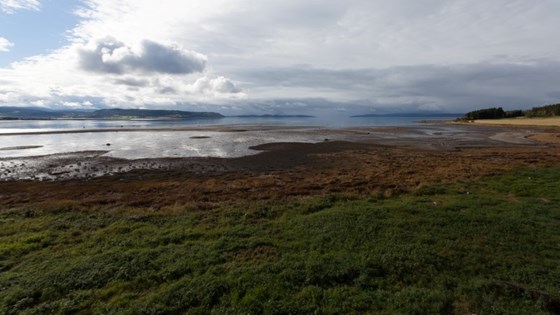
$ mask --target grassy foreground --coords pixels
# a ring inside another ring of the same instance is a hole
[[[560,312],[560,168],[520,171],[478,182],[424,188],[415,194],[388,198],[330,196],[280,203],[222,204],[210,209],[193,209],[179,205],[154,213],[146,209],[116,209],[108,205],[86,210],[73,201],[55,201],[40,207],[0,209],[0,314],[66,313],[181,314],[297,314],[301,313],[444,314],[544,314]]]

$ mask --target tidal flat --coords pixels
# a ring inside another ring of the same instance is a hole
[[[30,161],[48,163],[42,169],[50,170],[73,163],[109,165],[111,171],[128,163],[144,167],[75,177],[55,172],[47,179],[4,177],[0,185],[0,309],[3,314],[34,313],[175,314],[241,313],[246,314],[348,313],[403,314],[441,313],[470,314],[504,313],[551,314],[560,313],[560,146],[554,142],[532,140],[533,135],[544,134],[553,139],[559,130],[554,129],[432,125],[409,128],[356,128],[337,130],[288,128],[277,132],[292,135],[299,133],[314,136],[317,141],[257,143],[248,147],[252,154],[230,157],[198,157],[123,159],[105,155],[112,149],[39,156],[5,157],[0,162],[29,165]],[[190,141],[213,141],[214,134]]]
[[[509,129],[496,127],[431,124],[413,126],[401,127],[362,127],[335,129],[313,127],[242,125],[210,127],[154,128],[139,128],[117,129],[112,128],[67,130],[33,131],[10,133],[0,133],[0,181],[89,179],[114,174],[123,174],[135,170],[178,170],[200,172],[229,169],[223,159],[236,159],[261,153],[259,146],[274,143],[292,143],[307,144],[347,142],[366,147],[379,146],[404,149],[409,148],[419,151],[433,151],[446,152],[472,148],[483,148],[517,146],[545,147],[550,144],[547,140],[556,135],[553,130]],[[325,144],[325,148],[338,146]]]

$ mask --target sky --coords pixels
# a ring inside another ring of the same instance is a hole
[[[49,108],[84,109],[119,107],[217,111],[226,114],[357,114],[430,111],[460,113],[475,109],[498,106],[510,110],[560,102],[560,42],[557,34],[560,27],[560,0],[416,0],[142,0],[0,0],[0,106],[37,106]]]

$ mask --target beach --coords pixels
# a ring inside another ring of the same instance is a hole
[[[503,173],[513,169],[560,166],[560,147],[555,140],[559,130],[527,129],[478,126],[450,126],[439,125],[387,128],[324,129],[294,128],[256,128],[213,130],[215,138],[221,132],[240,134],[246,137],[266,134],[265,139],[302,139],[306,141],[255,142],[238,156],[231,152],[218,156],[165,157],[128,159],[110,156],[108,148],[99,151],[67,152],[41,156],[7,157],[0,159],[0,192],[3,205],[12,207],[17,204],[40,203],[50,199],[67,198],[79,200],[86,204],[99,202],[122,204],[142,202],[156,208],[175,203],[203,203],[243,199],[278,199],[334,193],[346,193],[362,195],[390,195],[396,192],[411,192],[433,183],[449,183]],[[209,137],[195,140],[211,143],[214,139]]]
[[[236,127],[226,130],[129,131],[124,134],[135,143],[149,146],[146,152],[114,142],[114,131],[90,133],[62,133],[31,136],[31,144],[44,135],[49,139],[34,145],[9,143],[0,154],[11,155],[0,159],[0,221],[2,234],[0,283],[6,287],[2,307],[16,311],[98,310],[102,313],[142,312],[171,313],[195,309],[201,313],[221,312],[228,313],[264,313],[271,309],[284,313],[310,313],[325,306],[333,313],[350,313],[406,306],[408,313],[483,313],[500,307],[506,313],[536,313],[540,310],[558,311],[560,302],[554,280],[558,278],[558,177],[560,173],[560,146],[556,141],[558,128],[432,125],[333,129],[303,127],[291,128]],[[56,146],[57,139],[77,135],[87,140],[98,140],[99,150],[71,152],[72,147]],[[183,157],[171,157],[154,142],[170,133],[188,148]],[[148,154],[151,158],[128,159],[110,155]],[[34,155],[32,150],[57,150],[56,154]],[[222,150],[211,150],[213,144],[223,144]],[[232,146],[236,139],[250,139]]]
[[[492,119],[476,120],[473,124],[484,125],[492,125],[515,126],[529,126],[552,127],[560,127],[560,117],[536,118],[531,118],[522,117],[518,118],[514,118]]]

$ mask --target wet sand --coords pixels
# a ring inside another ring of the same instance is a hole
[[[0,151],[8,151],[16,156],[0,158],[0,181],[27,180],[54,180],[87,179],[110,175],[122,174],[135,170],[171,170],[178,169],[194,173],[204,173],[231,170],[229,163],[223,162],[218,163],[216,157],[236,158],[260,153],[259,146],[267,143],[262,139],[272,139],[276,142],[292,142],[295,138],[302,143],[335,142],[347,142],[359,147],[377,146],[426,151],[458,151],[466,148],[499,147],[515,145],[520,146],[547,146],[545,142],[530,138],[538,133],[534,130],[507,129],[494,127],[452,126],[440,125],[422,125],[413,127],[328,129],[301,127],[257,127],[251,126],[214,129],[208,128],[189,128],[189,131],[214,132],[216,138],[205,136],[192,136],[188,137],[200,148],[192,151],[208,157],[195,156],[171,158],[165,156],[163,150],[154,150],[156,154],[162,154],[161,158],[120,158],[119,154],[134,157],[139,154],[138,149],[131,149],[132,154],[116,153],[117,148],[103,142],[99,150],[61,152],[40,156],[33,156],[30,149],[43,147],[39,146],[0,147]],[[227,148],[232,151],[216,151],[215,146],[226,146],[229,138],[221,139],[219,133],[232,133],[244,133],[243,143]],[[169,134],[169,129],[154,130],[150,129],[149,133],[159,140],[159,134]],[[323,144],[326,150],[332,147],[336,151],[336,144]],[[214,151],[198,152],[209,147]],[[294,149],[296,155],[303,148]],[[63,134],[75,134],[65,130]],[[110,136],[111,131],[103,131]],[[183,132],[185,130],[170,130]],[[269,163],[274,163],[273,157]]]
[[[326,151],[338,149],[338,142],[351,143],[355,146],[365,148],[373,146],[395,149],[406,149],[412,152],[421,151],[459,151],[470,148],[532,147],[536,149],[553,146],[558,143],[558,133],[553,130],[543,131],[539,129],[514,129],[495,127],[465,126],[448,126],[440,124],[410,127],[329,129],[298,127],[256,127],[246,126],[242,129],[237,127],[215,129],[209,128],[189,128],[190,131],[241,132],[273,139],[304,139],[307,144],[322,142]],[[240,160],[252,160],[248,155],[258,154],[264,148],[276,148],[277,144],[256,143],[255,147],[247,147],[242,153],[238,150],[232,154],[224,156],[238,159],[219,159],[215,157],[161,158],[137,158],[127,159],[111,156],[111,146],[104,146],[103,150],[58,153],[41,156],[26,156],[27,151],[40,146],[0,147],[0,151],[18,150],[23,156],[0,158],[0,181],[29,180],[54,180],[87,179],[130,172],[136,170],[158,171],[165,170],[180,170],[198,174],[235,171],[230,162]],[[196,142],[217,143],[212,137],[204,136],[191,136]],[[296,154],[310,146],[301,145],[291,150]],[[169,129],[150,130],[149,133],[169,132]],[[274,164],[275,157],[271,157],[269,163]],[[64,134],[77,133],[72,131],[63,131]],[[267,156],[264,152],[259,156]],[[262,163],[267,163],[265,158]]]
[[[560,147],[559,143],[531,140],[534,134],[556,134],[559,130],[547,130],[490,128],[477,126],[455,129],[438,128],[421,126],[408,128],[361,128],[332,131],[318,130],[321,135],[335,136],[343,140],[324,139],[317,143],[271,143],[252,147],[258,154],[234,158],[192,158],[128,160],[106,157],[102,151],[72,153],[48,156],[1,160],[0,204],[4,209],[26,204],[46,205],[52,200],[65,200],[69,202],[104,207],[123,207],[132,206],[157,211],[177,204],[209,207],[218,202],[261,200],[282,200],[316,195],[337,194],[387,196],[402,192],[410,192],[431,184],[471,180],[520,168],[560,167]]]

